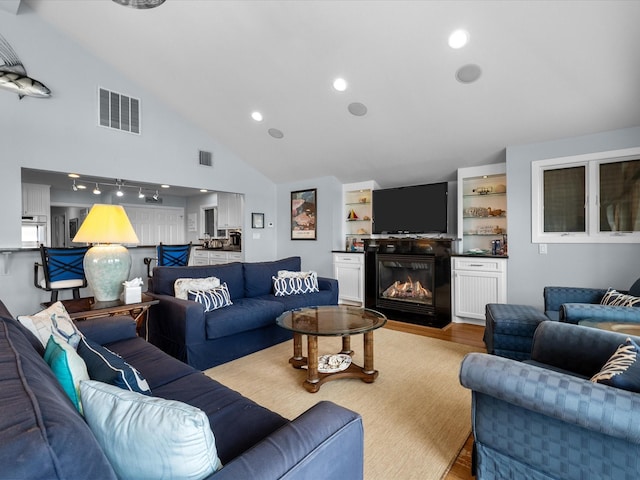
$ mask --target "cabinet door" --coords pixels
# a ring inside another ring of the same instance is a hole
[[[504,303],[506,299],[504,284],[504,272],[475,271],[465,270],[454,270],[454,316],[481,320],[485,320],[485,308],[487,303]]]
[[[364,274],[363,257],[354,255],[334,255],[334,277],[338,280],[339,288],[339,302],[356,303],[360,305],[364,305]]]
[[[50,214],[50,188],[48,185],[30,184],[24,183],[22,186],[22,211],[23,215],[45,215],[48,217]]]
[[[218,204],[217,208],[218,218],[218,228],[225,229],[230,227],[229,208],[230,199],[228,194],[222,193],[218,193],[217,200]]]

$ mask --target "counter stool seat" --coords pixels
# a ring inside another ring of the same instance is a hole
[[[499,304],[486,304],[486,323],[484,335],[484,340],[488,353],[518,360],[530,359],[533,335],[539,323],[549,319],[544,313],[529,305]]]

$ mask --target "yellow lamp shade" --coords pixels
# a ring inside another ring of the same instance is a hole
[[[73,239],[73,242],[84,243],[97,243],[138,244],[139,240],[132,226],[124,209],[121,205],[95,204],[93,206]]]

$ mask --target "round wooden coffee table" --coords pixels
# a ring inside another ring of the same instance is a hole
[[[313,393],[317,392],[322,384],[328,381],[341,378],[358,378],[367,383],[373,383],[379,374],[373,365],[373,331],[383,326],[387,320],[383,314],[374,310],[342,305],[308,307],[285,312],[276,319],[278,325],[293,332],[293,355],[288,362],[298,369],[307,366],[307,378],[303,384],[304,388]],[[319,368],[318,347],[318,336],[342,336],[342,351],[335,355],[323,357]],[[351,362],[352,351],[350,344],[350,336],[363,333],[364,339],[364,366],[359,366]],[[302,356],[302,335],[307,335],[307,357]]]

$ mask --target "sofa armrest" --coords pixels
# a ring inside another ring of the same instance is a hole
[[[156,294],[148,292],[154,299],[159,300],[159,304],[152,306],[149,313],[149,336],[152,341],[154,336],[160,336],[171,339],[177,343],[183,345],[202,342],[205,337],[205,318],[203,305],[197,302],[188,300],[180,299],[173,296]]]
[[[74,321],[79,330],[87,337],[100,345],[104,345],[127,339],[136,337],[136,322],[131,316],[125,315],[120,315],[116,316],[100,317]]]
[[[463,360],[460,373],[460,381],[462,385],[474,391],[493,397],[524,409],[596,432],[620,438],[635,443],[640,443],[640,394],[635,393],[596,383],[577,377],[513,360],[487,354],[469,353]]]
[[[546,286],[543,293],[544,299],[544,308],[545,312],[550,311],[559,311],[562,304],[567,303],[588,303],[590,304],[599,303],[606,292],[606,289],[601,289],[577,287],[568,287]]]
[[[623,322],[640,323],[640,307],[617,306],[596,304],[572,303],[566,303],[560,306],[559,321],[563,322],[576,324],[583,320],[589,320],[603,322]]]
[[[325,277],[318,277],[318,286],[319,290],[323,291],[327,290],[332,292],[333,303],[338,304],[338,297],[339,289],[338,280],[336,279]]]
[[[260,480],[312,478],[328,478],[357,480],[363,478],[363,428],[361,415],[327,401],[321,401],[291,422],[278,430],[227,464],[209,478],[222,479],[245,479]]]

